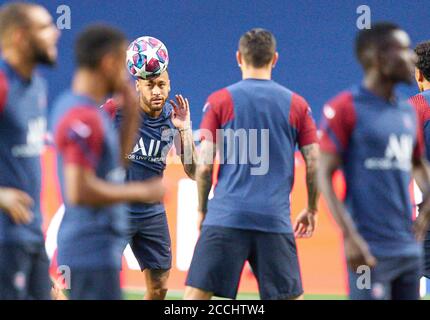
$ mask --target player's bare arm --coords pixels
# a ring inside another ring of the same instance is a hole
[[[318,209],[317,206],[319,195],[317,176],[319,157],[319,145],[315,143],[313,144],[307,145],[301,148],[301,152],[306,164],[306,180],[308,200],[308,206],[298,216],[295,222],[294,229],[296,238],[308,238],[312,236],[316,226],[316,214]]]
[[[413,176],[416,182],[423,194],[423,202],[419,206],[419,215],[414,224],[415,233],[418,240],[423,241],[425,238],[426,233],[430,225],[430,174],[429,163],[424,158],[414,159],[412,163],[413,165]]]
[[[321,154],[318,172],[318,181],[320,189],[326,200],[330,211],[341,230],[344,238],[345,252],[347,262],[353,270],[362,265],[367,265],[371,267],[375,265],[376,261],[375,257],[371,254],[368,246],[364,239],[360,236],[350,216],[347,212],[342,202],[338,199],[333,186],[333,175],[340,166],[341,164],[341,158],[339,155],[330,153],[322,152]]]
[[[195,180],[195,175],[197,159],[196,149],[194,143],[191,125],[190,116],[190,112],[189,101],[181,95],[175,95],[176,101],[169,100],[173,107],[172,117],[172,121],[175,127],[179,130],[180,134],[180,146],[178,146],[180,149],[180,153],[181,161],[183,165],[185,173],[192,179]]]
[[[117,184],[111,183],[97,177],[94,171],[75,164],[67,164],[65,168],[65,172],[66,194],[68,202],[73,205],[100,206],[104,206],[122,202],[131,202],[152,203],[161,201],[164,193],[164,189],[160,179],[156,179],[144,182],[137,182],[122,184]]]
[[[22,191],[17,189],[11,188],[0,187],[0,209],[4,210],[6,214],[8,214],[15,224],[26,224],[31,221],[33,216],[30,208],[33,204],[33,201],[30,196],[26,193]]]
[[[206,214],[207,210],[207,206],[209,193],[212,186],[212,182],[213,164],[216,153],[216,144],[207,140],[203,140],[200,146],[199,162],[196,169],[196,179],[198,191],[198,196],[199,228],[200,228]]]

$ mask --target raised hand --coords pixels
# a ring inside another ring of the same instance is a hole
[[[174,100],[170,100],[171,105],[173,106],[173,110],[171,118],[172,120],[173,125],[178,129],[185,129],[189,128],[191,124],[190,121],[190,112],[188,99],[183,97],[182,95],[175,95],[176,101],[176,103]]]

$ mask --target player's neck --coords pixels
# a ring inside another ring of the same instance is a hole
[[[141,103],[140,105],[142,110],[145,114],[151,118],[157,119],[156,118],[160,117],[161,114],[163,110],[152,110],[145,104]]]
[[[90,70],[82,69],[78,69],[74,76],[72,84],[72,88],[73,92],[79,95],[83,95],[88,97],[98,103],[103,103],[105,99],[109,92],[103,84],[104,83],[99,74]]]
[[[269,80],[271,80],[272,72],[272,68],[256,68],[249,67],[245,68],[242,68],[242,78],[243,80],[250,79]]]
[[[382,98],[387,101],[392,102],[395,98],[395,94],[394,90],[396,83],[392,81],[386,79],[382,79],[378,76],[373,74],[369,74],[365,76],[363,83],[364,87],[377,96]]]
[[[30,80],[36,65],[35,63],[25,57],[16,50],[12,48],[4,48],[2,55],[3,59],[7,62],[18,75],[27,80]]]

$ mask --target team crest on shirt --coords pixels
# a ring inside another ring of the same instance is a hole
[[[334,109],[329,105],[328,104],[324,106],[323,111],[324,114],[327,119],[333,119],[335,117],[336,113]]]

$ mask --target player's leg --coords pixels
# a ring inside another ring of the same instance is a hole
[[[208,292],[200,289],[187,286],[186,285],[184,296],[184,300],[210,300],[213,296],[213,292]]]
[[[32,263],[31,270],[29,275],[28,284],[28,292],[30,299],[41,300],[51,300],[51,288],[52,290],[51,282],[49,274],[49,260],[46,253],[44,245],[41,245],[38,251],[32,257]]]
[[[22,245],[14,244],[9,245],[0,245],[0,300],[21,300],[28,299],[28,288],[27,283],[31,265],[31,261],[30,256]]]
[[[390,282],[381,283],[383,282],[372,283],[371,280],[367,280],[363,278],[366,275],[359,273],[355,272],[352,270],[348,269],[348,275],[349,297],[350,300],[389,300],[389,292],[391,291]]]
[[[133,240],[136,235],[137,235],[139,226],[136,222],[136,219],[134,219],[129,216],[128,218],[128,222],[126,231],[121,244],[121,254],[122,252],[121,258],[123,257],[125,249],[126,249],[127,245],[129,245],[133,252]],[[121,270],[123,270],[123,263],[121,263]],[[136,256],[136,253],[133,254]]]
[[[147,290],[144,297],[145,300],[164,300],[166,296],[168,290],[167,286],[170,270],[165,270],[145,269],[144,271],[145,275]]]
[[[252,231],[253,244],[249,261],[258,281],[260,296],[262,300],[299,300],[303,299],[303,291],[299,264],[294,236],[294,234],[284,234],[260,232]]]
[[[70,288],[68,288],[69,298],[71,300],[81,300],[92,299],[88,296],[92,296],[92,292],[90,287],[91,285],[89,271],[81,269],[72,268],[70,271]]]
[[[348,274],[349,296],[350,300],[391,300],[392,282],[398,274],[398,266],[395,261],[393,264],[393,258],[387,258],[377,257],[378,264],[373,268],[369,268],[365,266],[356,270],[348,269]]]
[[[147,291],[144,298],[146,300],[164,300],[168,290],[167,285],[172,262],[171,245],[171,241],[166,214],[164,213],[148,218],[140,218],[132,219],[133,223],[137,226],[137,231],[130,243],[131,248],[135,256],[138,261],[142,271],[144,271],[146,280]]]
[[[197,242],[186,282],[186,288],[184,298],[185,300],[198,299],[210,299],[213,295],[232,299],[236,298],[239,283],[242,270],[250,252],[251,241],[248,232],[244,230],[212,226],[205,226],[202,229],[198,242]]]
[[[418,257],[411,257],[402,259],[404,261],[399,261],[399,265],[405,266],[410,266],[409,268],[405,268],[405,271],[398,277],[393,281],[392,286],[392,300],[420,300],[420,280],[422,273],[422,260]]]

